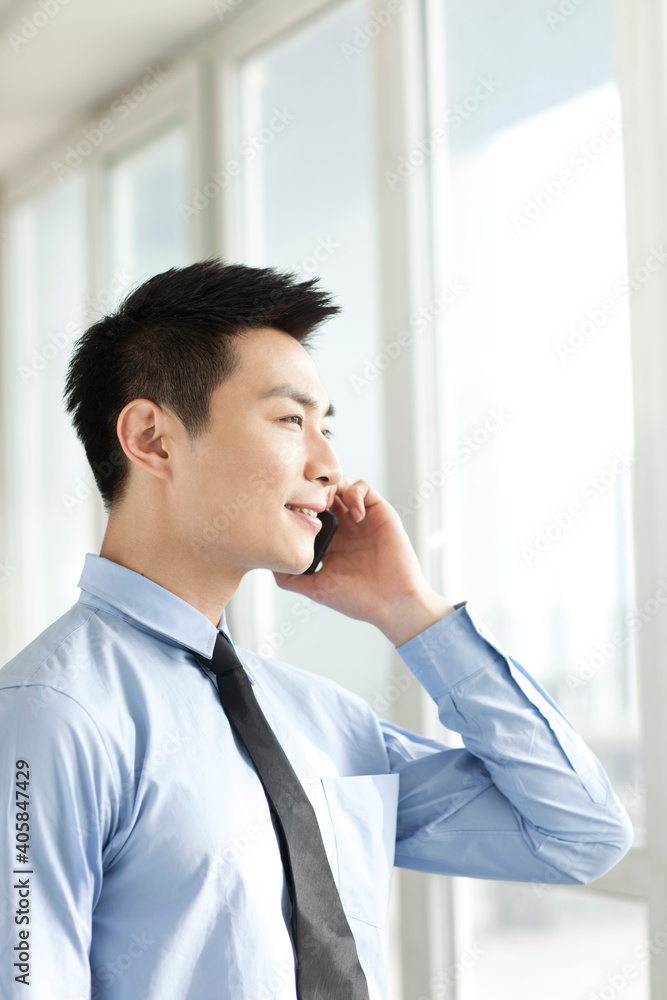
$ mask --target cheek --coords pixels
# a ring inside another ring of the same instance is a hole
[[[241,489],[255,501],[270,498],[277,500],[293,491],[294,481],[298,469],[297,442],[289,440],[291,434],[269,429],[255,436],[247,436],[243,450],[235,454],[234,469],[234,480],[238,485],[237,493]]]
[[[231,427],[228,438],[189,457],[182,470],[183,486],[182,507],[199,511],[206,519],[223,509],[236,511],[236,518],[243,517],[252,509],[257,517],[263,505],[269,509],[292,491],[298,468],[297,443],[289,440],[290,435],[277,433],[274,427],[261,426],[247,429],[241,435]]]

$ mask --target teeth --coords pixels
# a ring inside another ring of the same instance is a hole
[[[308,515],[315,517],[317,516],[316,511],[309,509],[300,507],[296,507],[291,505],[287,505],[289,509],[291,509],[303,512]]]

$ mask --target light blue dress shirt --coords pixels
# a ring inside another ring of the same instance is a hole
[[[0,747],[3,831],[0,843],[0,996],[48,1000],[295,1000],[294,952],[288,929],[290,906],[280,854],[263,789],[244,749],[236,742],[220,703],[213,674],[192,652],[211,658],[217,629],[202,613],[172,593],[132,570],[89,552],[79,582],[80,600],[0,670]],[[496,642],[467,602],[396,650],[436,703],[442,724],[462,734],[466,749],[451,748],[379,718],[367,702],[329,679],[237,647],[258,700],[312,802],[373,1000],[387,997],[387,914],[393,866],[485,878],[570,884],[595,879],[617,862],[631,845],[631,825],[600,764],[543,689]],[[217,628],[229,634],[224,613]]]

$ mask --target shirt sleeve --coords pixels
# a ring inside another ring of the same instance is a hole
[[[465,748],[454,748],[408,731],[380,718],[391,770],[400,776],[395,865],[428,872],[493,879],[560,884],[583,884],[602,875],[623,857],[631,845],[633,832],[627,813],[615,794],[600,763],[545,690],[516,661],[506,655],[467,602],[460,603],[455,611],[397,648],[397,652],[436,703],[442,725],[461,734]]]
[[[80,704],[68,695],[46,685],[30,684],[0,689],[0,743],[2,835],[0,839],[0,956],[0,993],[9,1000],[30,995],[62,1000],[94,1000],[100,991],[92,989],[89,959],[93,913],[102,885],[104,847],[114,825],[117,798],[108,755],[94,720]]]

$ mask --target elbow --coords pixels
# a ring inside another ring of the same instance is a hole
[[[624,808],[620,805],[619,820],[619,848],[621,852],[620,857],[623,857],[630,849],[634,841],[634,829],[629,816]]]
[[[543,860],[548,862],[559,876],[551,876],[564,884],[586,884],[601,877],[622,860],[632,846],[634,835],[632,824],[623,806],[616,800],[615,805],[606,812],[603,823],[596,823],[597,830],[589,827],[574,840],[571,834],[567,841],[554,834],[547,835],[542,841],[536,853]]]
[[[619,803],[613,817],[609,817],[604,838],[596,841],[582,842],[574,847],[573,869],[576,871],[577,881],[586,884],[601,877],[618,864],[631,848],[634,838],[634,830],[628,814]]]
[[[624,808],[620,806],[618,816],[618,821],[615,827],[615,837],[597,845],[598,849],[597,855],[586,880],[588,882],[601,877],[622,860],[632,846],[634,839],[634,828]]]

